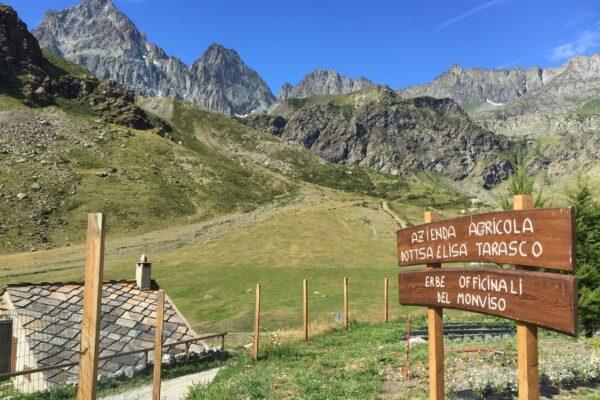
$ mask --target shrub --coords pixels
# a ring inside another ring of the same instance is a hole
[[[531,159],[527,151],[523,150],[520,150],[515,152],[511,160],[512,171],[507,181],[508,187],[507,196],[500,198],[500,205],[502,209],[507,210],[513,209],[512,197],[516,195],[532,195],[534,192],[534,188],[536,179],[535,176],[530,174],[531,166]],[[535,207],[543,207],[546,201],[543,197],[541,191],[538,191],[535,197]]]
[[[579,280],[579,314],[582,332],[587,336],[591,336],[600,329],[600,205],[593,197],[591,188],[587,180],[579,177],[574,190],[566,190],[570,202],[576,209],[577,248],[576,252],[578,265],[576,274]]]

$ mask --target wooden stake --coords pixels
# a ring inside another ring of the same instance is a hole
[[[103,214],[88,213],[87,248],[85,266],[85,277],[81,332],[80,356],[77,400],[96,400],[98,363],[99,349],[100,315],[102,296],[102,287],[104,254],[105,218]]]
[[[518,371],[519,386],[518,391],[518,396],[519,400],[536,400],[540,398],[540,384],[538,360],[538,346],[537,327],[529,324],[517,323]],[[534,208],[534,197],[531,195],[518,195],[513,197],[513,209],[520,210]],[[516,269],[529,269],[528,267],[516,265]]]
[[[388,286],[389,281],[387,277],[386,277],[384,281],[384,323],[388,323]]]
[[[404,374],[408,379],[410,376],[410,341],[411,319],[411,315],[409,314],[407,319],[406,330],[406,365]]]
[[[261,288],[260,284],[256,284],[256,288],[255,290],[256,294],[255,317],[254,331],[253,350],[253,358],[256,362],[258,360],[259,346],[260,322],[260,288]]]
[[[428,307],[428,330],[429,352],[429,396],[430,400],[439,400],[444,399],[445,395],[444,380],[444,354],[443,331],[443,307]],[[427,211],[424,216],[425,223],[435,222],[441,218],[436,211]],[[427,264],[427,268],[439,268],[442,266],[438,263]]]
[[[306,342],[308,339],[308,305],[308,288],[307,281],[305,278],[303,281],[303,337]]]
[[[344,329],[348,330],[349,326],[349,322],[348,297],[348,278],[344,276],[344,288],[343,292],[344,296]]]
[[[154,359],[153,384],[153,400],[160,400],[161,386],[162,351],[163,332],[164,322],[164,308],[165,296],[164,291],[160,290],[157,294],[156,324],[155,338]]]

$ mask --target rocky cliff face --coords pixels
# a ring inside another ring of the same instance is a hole
[[[544,70],[540,68],[534,68],[525,70],[518,67],[514,69],[502,69],[488,70],[480,68],[473,68],[465,69],[455,64],[451,69],[443,73],[427,84],[409,87],[398,92],[407,97],[424,96],[429,96],[437,98],[451,98],[461,105],[484,103],[488,100],[495,103],[503,103],[521,97],[526,93],[541,88],[555,75],[553,70]]]
[[[538,67],[525,70],[521,68],[488,70],[480,68],[465,69],[459,66],[454,66],[427,84],[409,87],[398,91],[402,96],[410,97],[421,96],[431,96],[437,98],[451,98],[462,106],[474,111],[490,111],[483,118],[490,119],[505,118],[511,116],[539,113],[546,114],[560,114],[581,106],[587,102],[600,97],[600,54],[588,57],[580,55],[567,61],[563,67],[542,69]]]
[[[283,101],[292,98],[306,98],[320,95],[337,94],[347,94],[365,89],[375,84],[362,76],[354,81],[350,78],[346,76],[342,76],[336,71],[321,69],[316,69],[304,77],[298,84],[294,85],[287,83],[284,84],[278,97],[278,101]]]
[[[600,98],[600,53],[589,57],[583,56],[572,57],[562,68],[552,70],[551,77],[543,86],[528,92],[522,96],[508,103],[494,113],[488,116],[494,118],[505,118],[511,116],[531,114],[539,114],[554,115],[561,114],[579,107],[589,101]]]
[[[71,8],[47,12],[39,28],[33,32],[43,48],[86,67],[98,78],[115,80],[131,90],[144,95],[169,97],[187,100],[206,108],[229,114],[246,114],[258,109],[266,109],[275,99],[267,85],[256,72],[247,67],[236,52],[214,44],[190,68],[175,57],[168,56],[160,47],[147,41],[146,35],[138,30],[130,19],[118,10],[111,0],[87,0]]]
[[[376,87],[341,98],[328,97],[312,98],[300,103],[293,99],[287,100],[286,113],[280,117],[285,119],[284,123],[270,115],[248,118],[248,123],[286,139],[300,143],[330,162],[361,165],[382,172],[405,175],[418,170],[436,171],[458,180],[471,176],[485,188],[491,188],[507,177],[510,166],[501,154],[511,146],[510,142],[474,124],[455,102],[449,99],[436,99],[429,97],[402,99],[389,88]]]
[[[39,46],[36,40],[29,33],[26,26],[18,17],[12,8],[4,5],[0,4],[0,76],[7,76],[15,74],[21,70],[31,68],[31,66],[37,64],[42,61],[43,57]]]

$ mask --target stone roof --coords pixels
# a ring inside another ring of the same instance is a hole
[[[40,367],[78,361],[82,314],[83,283],[39,283],[37,284],[17,284],[7,285],[0,301],[0,316],[13,318],[13,336],[27,337],[27,341],[36,365]],[[156,307],[158,285],[152,280],[152,290],[140,290],[134,281],[112,281],[103,283],[101,315],[100,356],[109,355],[154,346]],[[165,295],[165,317],[163,343],[172,343],[193,338],[198,336],[186,320]],[[99,362],[99,375],[109,378],[131,377],[146,367],[143,353],[117,357]],[[76,381],[77,366],[66,371],[52,370],[44,373],[45,379],[52,384],[63,381],[72,382]],[[165,349],[165,353],[174,357],[185,352],[185,345]],[[189,349],[197,354],[207,350],[201,342]]]

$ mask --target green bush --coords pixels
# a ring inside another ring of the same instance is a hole
[[[535,176],[530,174],[531,164],[531,159],[529,153],[525,150],[519,150],[514,153],[510,160],[512,168],[512,171],[507,181],[508,187],[507,196],[500,198],[500,205],[503,210],[509,210],[513,209],[513,205],[512,200],[514,195],[533,195],[536,178]],[[543,207],[546,201],[542,196],[541,190],[535,196],[535,207]]]
[[[590,336],[600,329],[600,203],[593,198],[591,187],[586,180],[579,178],[574,190],[568,190],[567,193],[570,203],[576,207],[577,251],[577,276],[579,280],[579,313],[581,329],[586,336]]]

